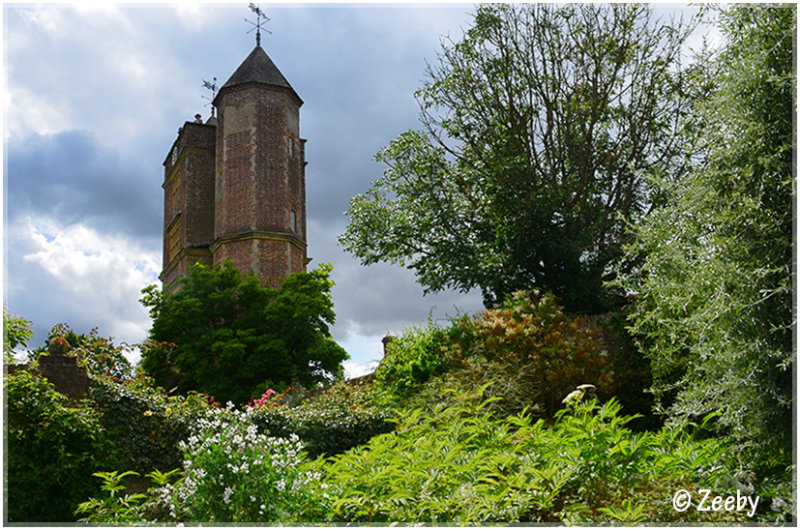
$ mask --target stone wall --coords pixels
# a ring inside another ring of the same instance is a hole
[[[40,355],[38,358],[39,367],[38,372],[52,383],[57,391],[65,395],[72,400],[78,400],[85,396],[89,383],[88,377],[84,370],[79,367],[75,358],[64,355],[54,354],[48,355]]]
[[[85,371],[77,364],[77,360],[65,354],[69,350],[69,346],[64,339],[59,337],[50,342],[48,353],[39,355],[37,359],[39,367],[34,371],[52,383],[57,391],[65,395],[71,400],[78,400],[85,397],[89,384],[89,379]],[[3,371],[6,376],[21,370],[29,370],[31,365],[23,364],[4,364]]]

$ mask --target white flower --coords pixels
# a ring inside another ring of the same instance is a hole
[[[230,496],[235,492],[233,492],[232,488],[228,487],[225,488],[223,495],[223,502],[226,504],[230,504]]]
[[[787,506],[787,503],[782,498],[778,497],[774,497],[772,500],[771,509],[774,511],[779,511]]]

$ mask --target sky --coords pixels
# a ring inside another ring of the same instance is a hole
[[[151,321],[140,301],[142,287],[158,282],[162,263],[163,163],[180,127],[197,113],[210,116],[209,94],[202,82],[216,77],[220,87],[255,47],[255,36],[245,19],[255,20],[245,4],[124,4],[102,3],[54,4],[3,4],[4,254],[4,302],[10,312],[33,322],[32,349],[43,345],[51,326],[64,322],[82,334],[96,327],[100,335],[133,345],[146,339]],[[332,337],[351,354],[344,367],[348,377],[367,373],[381,357],[383,336],[482,309],[480,293],[443,292],[424,296],[411,271],[384,263],[365,267],[337,245],[347,223],[345,212],[352,197],[367,190],[385,168],[372,157],[402,132],[420,127],[414,91],[423,86],[427,62],[434,63],[443,38],[458,39],[471,22],[472,4],[402,5],[263,4],[268,21],[261,45],[304,102],[300,112],[300,135],[307,139],[306,158],[308,255],[317,263],[333,263],[333,300],[337,318]]]
[[[4,301],[10,312],[33,322],[34,336],[28,347],[42,346],[51,327],[63,321],[82,334],[97,326],[100,335],[133,345],[146,339],[151,321],[140,301],[142,287],[157,282],[162,263],[163,163],[181,125],[199,112],[206,118],[211,114],[203,81],[216,77],[220,87],[255,46],[255,36],[245,19],[255,20],[245,4],[3,4],[4,178]],[[380,177],[385,167],[373,160],[375,153],[404,131],[418,127],[418,107],[413,95],[425,78],[426,61],[434,61],[443,35],[458,38],[471,21],[472,5],[406,6],[261,5],[269,18],[261,45],[303,100],[300,134],[306,138],[308,253],[315,263],[333,263],[333,301],[337,316],[332,336],[351,354],[344,367],[350,377],[367,372],[382,356],[382,336],[481,309],[480,294],[451,292],[425,296],[410,271],[391,265],[362,266],[338,246],[337,237],[346,230],[348,201]]]

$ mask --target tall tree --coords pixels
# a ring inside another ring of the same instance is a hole
[[[336,320],[330,293],[333,282],[329,279],[330,265],[324,264],[314,271],[295,273],[282,280],[279,289],[264,286],[256,274],[242,275],[230,260],[224,267],[209,268],[198,263],[191,266],[189,275],[182,279],[178,292],[159,292],[155,286],[146,287],[142,301],[150,309],[153,320],[149,345],[142,354],[142,368],[152,376],[159,385],[169,388],[176,385],[182,391],[194,390],[210,394],[222,402],[243,403],[271,387],[279,390],[291,384],[314,385],[342,375],[341,363],[348,355],[330,336],[329,327]]]
[[[350,223],[339,242],[365,264],[386,261],[409,266],[427,292],[450,288],[464,290],[480,288],[488,307],[512,291],[535,287],[556,293],[570,310],[601,311],[608,305],[602,277],[610,272],[625,240],[624,222],[639,218],[658,201],[646,178],[648,174],[680,171],[679,119],[686,106],[681,90],[681,49],[690,27],[656,21],[647,5],[563,5],[479,5],[472,25],[460,42],[444,41],[437,65],[428,67],[428,80],[417,93],[422,130],[405,132],[376,155],[389,167],[365,194],[354,197],[348,211]]]
[[[793,50],[796,28],[796,6],[739,5],[720,12],[720,25],[728,41],[720,51],[705,59],[707,76],[699,78],[699,83],[714,86],[711,97],[699,104],[686,129],[699,131],[696,165],[684,180],[660,183],[669,200],[636,229],[637,242],[628,249],[631,256],[645,256],[645,262],[625,278],[625,285],[638,296],[632,325],[652,362],[656,396],[672,418],[685,419],[720,411],[719,427],[744,445],[753,444],[762,450],[756,458],[762,463],[790,461],[792,437],[792,326],[795,322],[792,300],[794,170],[796,78]]]

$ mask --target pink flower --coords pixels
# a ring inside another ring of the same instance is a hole
[[[271,396],[278,393],[271,388],[262,394],[261,398],[253,401],[252,407],[256,409],[263,406],[270,400]],[[279,403],[273,403],[273,406],[277,406]]]

